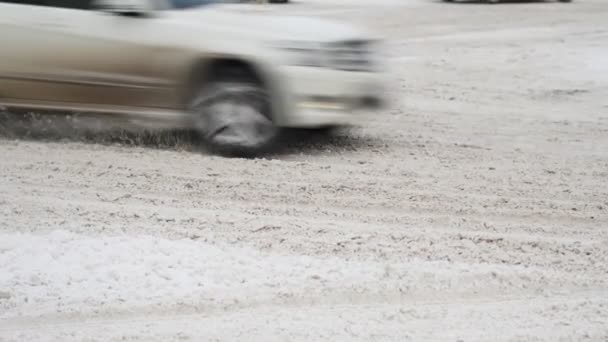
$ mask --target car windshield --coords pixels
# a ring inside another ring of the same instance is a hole
[[[171,8],[176,9],[184,9],[196,7],[213,4],[219,2],[216,0],[170,0],[169,2],[171,6]]]

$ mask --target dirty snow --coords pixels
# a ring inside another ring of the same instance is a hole
[[[391,110],[374,114],[366,126],[308,143],[295,144],[277,158],[253,160],[225,159],[189,151],[70,142],[0,139],[0,341],[276,341],[459,341],[606,341],[608,337],[608,182],[608,41],[607,2],[600,0],[575,1],[570,4],[551,2],[517,2],[493,6],[476,3],[450,4],[430,0],[374,1],[352,0],[312,1],[270,7],[265,11],[336,18],[369,27],[387,38],[386,53],[393,76],[390,85]]]

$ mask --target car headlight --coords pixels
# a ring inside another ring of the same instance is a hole
[[[316,67],[320,67],[353,72],[367,72],[376,70],[377,66],[374,56],[377,48],[377,42],[372,40],[347,40],[341,41],[321,43],[305,42],[285,42],[274,45],[286,53],[289,65]]]
[[[274,45],[282,51],[286,54],[287,61],[290,65],[316,67],[327,67],[328,59],[326,55],[326,51],[321,43],[307,42],[284,42]]]

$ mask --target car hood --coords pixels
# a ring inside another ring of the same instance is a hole
[[[369,32],[339,22],[307,17],[287,16],[274,13],[268,13],[263,11],[236,9],[234,5],[216,5],[198,9],[173,11],[170,15],[172,19],[182,24],[234,33],[246,37],[252,37],[269,40],[307,41],[322,42],[361,39],[374,39]]]

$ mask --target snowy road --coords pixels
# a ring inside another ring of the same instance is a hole
[[[386,53],[395,77],[390,92],[393,108],[373,116],[367,126],[307,144],[297,144],[272,160],[225,159],[188,151],[86,143],[0,139],[0,341],[243,341],[402,341],[406,340],[485,341],[503,340],[600,341],[608,340],[608,47],[608,3],[603,0],[576,1],[572,3],[447,4],[430,0],[374,1],[350,0],[310,0],[288,6],[254,7],[258,10],[333,17],[369,27],[387,37]]]

